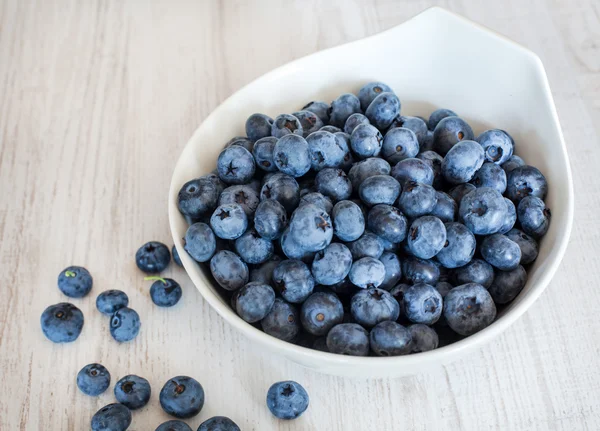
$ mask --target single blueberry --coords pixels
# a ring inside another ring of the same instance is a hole
[[[280,138],[289,134],[294,134],[299,136],[303,136],[303,129],[299,119],[293,115],[287,114],[281,114],[276,117],[272,123],[271,134],[273,137]]]
[[[365,225],[365,220],[361,209],[356,203],[347,200],[343,200],[336,203],[331,214],[333,221],[333,227],[335,235],[342,241],[352,241],[356,240],[364,233]]]
[[[358,98],[360,102],[360,105],[363,111],[366,111],[369,106],[374,99],[381,94],[385,92],[394,92],[387,84],[380,82],[370,82],[361,87],[358,93]]]
[[[112,315],[110,323],[110,332],[112,337],[119,342],[125,342],[133,340],[139,333],[141,325],[139,316],[137,312],[131,308],[123,307],[118,310]]]
[[[482,148],[477,142],[470,140],[464,140],[451,148],[447,153],[442,163],[442,174],[445,180],[451,184],[458,184],[471,181],[482,166],[484,161],[484,153]],[[481,184],[473,183],[477,186],[485,186],[481,178],[477,182]]]
[[[472,141],[475,137],[472,128],[465,121],[458,117],[454,116],[450,116],[442,119],[435,127],[433,135],[433,149],[444,157],[454,145],[461,141],[468,140]]]
[[[224,182],[228,184],[244,184],[250,181],[255,172],[255,161],[251,153],[243,147],[235,145],[224,149],[219,155],[217,162],[217,167],[219,178]]]
[[[383,137],[380,131],[375,126],[368,124],[361,124],[354,129],[351,135],[351,147],[355,155],[361,159],[365,159],[371,157],[378,156],[381,150],[383,141]]]
[[[467,228],[473,233],[477,235],[488,235],[498,232],[502,227],[507,216],[508,211],[503,196],[495,189],[485,187],[481,187],[474,190],[466,195],[461,201],[459,207],[459,216]]]
[[[295,177],[300,177],[309,171],[311,167],[311,158],[307,141],[301,136],[290,134],[280,138],[274,148],[273,156],[275,164],[282,173]]]
[[[172,256],[173,260],[179,267],[183,267],[183,264],[180,258],[179,254],[175,245],[173,245],[171,251]]]
[[[382,156],[391,164],[395,164],[400,161],[409,158],[415,158],[419,152],[419,143],[417,137],[413,131],[402,127],[396,127],[389,130],[385,135],[382,146]]]
[[[356,356],[368,356],[370,348],[369,333],[360,325],[356,323],[341,323],[332,328],[327,335],[326,343],[329,352],[338,354]]]
[[[523,267],[520,265],[512,271],[496,271],[494,280],[491,286],[488,290],[493,299],[496,304],[505,304],[515,299],[524,287],[527,280],[527,273]]]
[[[483,260],[475,258],[470,261],[469,263],[464,266],[454,269],[452,273],[453,282],[457,285],[472,283],[480,284],[487,289],[491,286],[494,279],[494,271],[491,265]]]
[[[516,204],[522,199],[528,196],[534,196],[543,200],[546,196],[548,188],[547,182],[545,177],[537,168],[527,165],[517,167],[508,173],[507,178],[507,185],[506,196]]]
[[[429,150],[419,153],[416,157],[424,162],[432,169],[434,175],[433,184],[434,188],[438,189],[442,188],[445,184],[444,179],[442,173],[442,165],[444,158],[434,151]]]
[[[473,257],[476,247],[476,242],[475,237],[463,224],[454,222],[445,224],[446,230],[446,240],[442,248],[436,256],[441,265],[446,268],[456,268],[461,267],[469,263]]]
[[[147,273],[157,273],[163,271],[168,265],[171,258],[170,252],[167,246],[162,243],[156,241],[152,241],[145,244],[137,250],[135,258],[136,260],[136,264],[139,269]]]
[[[539,251],[539,247],[537,241],[532,237],[517,229],[514,228],[506,233],[507,238],[513,241],[518,245],[521,250],[521,256],[520,265],[526,265],[531,263],[537,258]]]
[[[289,227],[284,230],[284,231],[280,239],[280,245],[284,255],[290,259],[297,259],[302,260],[306,262],[312,262],[314,257],[315,253],[307,250],[303,247],[295,242],[290,233]]]
[[[82,267],[76,266],[70,266],[63,270],[58,277],[58,286],[62,293],[71,298],[81,298],[87,295],[91,290],[93,283],[92,277],[88,270]]]
[[[332,101],[331,106],[328,112],[330,117],[329,122],[331,125],[339,128],[343,128],[348,117],[354,113],[360,113],[361,111],[360,101],[354,94],[346,93],[339,96],[336,100]]]
[[[324,131],[317,131],[309,135],[306,139],[308,146],[312,169],[317,172],[328,167],[341,167],[344,163],[344,158],[349,154],[347,146],[338,142],[337,136],[332,133]]]
[[[301,197],[299,207],[308,204],[313,204],[323,209],[326,213],[331,214],[333,209],[333,205],[330,199],[318,192],[312,192],[308,193]]]
[[[311,101],[301,109],[312,112],[316,114],[321,120],[324,124],[328,124],[330,119],[329,114],[330,105],[324,102],[320,101]]]
[[[126,431],[132,420],[132,416],[130,410],[122,404],[118,403],[114,403],[105,406],[96,412],[92,418],[91,423],[91,427],[92,431]]]
[[[403,128],[411,130],[415,135],[421,151],[425,151],[423,146],[427,138],[428,132],[427,124],[422,118],[410,116],[405,116],[399,115],[394,120],[390,126],[388,132],[394,128]]]
[[[237,253],[245,263],[250,264],[260,264],[270,259],[273,255],[274,251],[274,244],[269,240],[261,237],[255,229],[250,229],[236,240],[234,245]]]
[[[450,189],[448,193],[455,201],[459,206],[462,198],[477,188],[474,185],[469,183],[463,183],[465,184],[460,184]]]
[[[436,216],[441,220],[446,223],[455,221],[458,208],[456,201],[449,195],[447,193],[436,191],[436,204],[429,214]]]
[[[401,107],[400,99],[392,92],[383,92],[376,97],[369,105],[365,112],[366,117],[369,119],[370,123],[377,127],[378,129],[383,130],[387,129],[392,123],[395,118],[399,115]]]
[[[81,333],[84,323],[84,317],[80,309],[74,305],[69,303],[59,303],[48,307],[42,313],[40,321],[42,330],[45,336],[51,341],[55,343],[63,343],[75,341]]]
[[[535,238],[539,238],[545,235],[549,228],[551,213],[550,209],[545,204],[543,200],[537,197],[531,195],[524,198],[519,202],[517,210],[517,217],[521,225],[522,230],[529,235]]]
[[[457,117],[457,114],[455,112],[448,109],[438,109],[433,111],[430,116],[428,122],[428,129],[431,131],[435,130],[438,123],[443,119],[447,117]]]
[[[182,186],[178,194],[178,209],[184,215],[194,219],[198,219],[205,215],[210,213],[216,208],[219,195],[223,190],[221,181],[217,178],[213,179],[208,176],[189,181]]]
[[[371,232],[365,232],[360,238],[348,244],[348,246],[352,254],[353,259],[357,260],[364,257],[371,257],[377,259],[381,256],[384,250],[383,242],[379,236]]]
[[[177,420],[170,420],[161,424],[155,431],[192,431],[192,430],[185,422]]]
[[[351,304],[351,314],[358,323],[365,327],[372,327],[381,322],[390,320],[394,321],[398,319],[400,311],[400,307],[397,300],[386,290],[375,288],[362,289],[352,297]]]
[[[407,219],[398,209],[390,205],[380,204],[375,206],[368,212],[367,226],[374,234],[392,243],[399,243],[405,239],[407,234]],[[379,257],[374,254],[367,254],[373,257]],[[358,254],[364,254],[359,252]],[[376,242],[381,243],[381,241]]]
[[[409,256],[402,260],[402,271],[404,279],[409,283],[413,284],[420,283],[425,283],[435,285],[438,281],[440,277],[440,270],[436,264],[432,261]]]
[[[279,419],[289,420],[297,418],[305,412],[309,405],[309,397],[305,389],[299,383],[292,381],[282,381],[274,384],[268,389],[266,400],[267,405],[272,414]]]
[[[198,262],[208,262],[216,251],[216,239],[211,227],[204,223],[195,223],[188,228],[184,240],[184,248],[191,257]]]
[[[521,257],[521,252],[519,246],[504,235],[500,234],[494,234],[484,238],[481,244],[480,252],[483,258],[494,267],[504,271],[509,271],[515,269],[519,264]]]
[[[287,216],[285,208],[277,201],[273,199],[268,199],[262,201],[257,208],[254,217],[254,227],[261,237],[268,240],[275,240],[280,237],[287,224]]]
[[[250,282],[240,289],[236,294],[235,307],[238,314],[242,319],[249,323],[257,322],[263,319],[271,310],[273,306],[275,298],[275,293],[271,286],[258,282]]]
[[[297,182],[293,177],[281,173],[277,173],[267,180],[264,184],[261,190],[260,200],[273,199],[282,204],[288,213],[291,213],[298,205],[300,197],[300,190]]]
[[[401,190],[400,182],[388,175],[376,175],[368,178],[361,183],[359,190],[359,195],[362,201],[368,205],[386,204],[391,205],[395,202],[399,195]]]
[[[408,327],[412,340],[411,353],[420,353],[436,349],[439,344],[439,339],[438,335],[434,329],[424,324],[413,324]]]
[[[275,164],[273,156],[275,145],[279,139],[269,136],[268,137],[264,137],[256,141],[253,148],[253,155],[255,159],[256,165],[261,169],[267,172],[273,172],[277,171],[277,167]]]
[[[250,115],[246,121],[245,126],[246,134],[250,140],[257,141],[263,138],[271,136],[271,131],[273,119],[266,115],[258,113]]]
[[[260,201],[258,192],[249,185],[236,185],[225,188],[219,197],[218,206],[233,204],[237,204],[240,205],[249,219],[253,216]]]
[[[393,168],[390,174],[403,185],[409,182],[416,182],[432,186],[434,178],[434,174],[432,168],[422,160],[415,158],[410,158],[399,161]]]
[[[234,203],[221,205],[215,210],[210,219],[210,225],[215,235],[220,238],[228,240],[239,238],[246,230],[248,226],[248,218],[241,205]]]
[[[471,335],[483,329],[491,324],[494,320],[496,316],[496,308],[493,300],[490,294],[482,285],[474,283],[469,283],[457,287],[451,290],[444,299],[444,316],[450,328],[459,334],[465,336]]]
[[[274,286],[284,299],[292,303],[303,303],[313,291],[315,283],[312,275],[306,264],[299,260],[284,260],[276,267],[273,273],[273,282]]]
[[[314,132],[318,131],[324,124],[320,117],[314,113],[310,111],[306,110],[295,112],[292,115],[296,117],[300,122],[302,126],[303,136],[305,138]]]
[[[398,257],[395,253],[391,252],[384,252],[379,259],[383,264],[385,268],[385,276],[384,280],[380,286],[380,288],[390,291],[400,280],[402,275],[400,259]]]
[[[391,172],[391,168],[388,162],[380,158],[372,157],[358,162],[354,164],[348,173],[348,176],[352,184],[353,189],[358,190],[363,181],[372,176],[379,175],[389,175]]]
[[[423,259],[429,259],[437,255],[442,249],[446,242],[446,229],[442,221],[438,218],[434,216],[422,216],[413,221],[408,231],[407,238],[408,246],[414,256]]]
[[[475,139],[483,147],[485,154],[486,161],[500,165],[509,160],[513,153],[515,144],[513,138],[505,131],[498,129],[492,129],[484,132]]]
[[[169,278],[151,277],[146,277],[145,280],[155,280],[150,289],[150,295],[154,304],[161,307],[171,307],[178,303],[182,296],[182,290],[180,285],[174,280]]]
[[[316,283],[329,286],[337,283],[343,280],[349,273],[352,263],[352,255],[349,249],[345,245],[338,243],[332,243],[322,250],[316,253],[312,266],[312,273]]]
[[[306,204],[296,209],[293,214],[290,221],[290,234],[294,242],[301,246],[307,251],[315,252],[323,249],[331,242],[333,235],[333,228],[330,217],[324,210],[317,206],[312,204]]]
[[[119,380],[116,384],[114,390],[114,395],[118,402],[124,405],[131,410],[139,409],[145,406],[149,401],[151,394],[151,387],[148,381],[144,378],[134,375],[127,375]]]
[[[501,165],[502,169],[503,168],[507,175],[513,170],[518,167],[523,166],[526,164],[524,160],[520,157],[516,155],[513,154],[508,160]]]
[[[414,323],[420,323],[430,325],[438,321],[442,313],[443,301],[442,297],[436,288],[431,285],[424,283],[417,283],[403,291],[398,301],[401,307],[403,316],[404,316]]]
[[[258,266],[251,270],[250,275],[250,281],[258,281],[270,285],[272,282],[272,278],[273,272],[275,268],[282,260],[280,256],[275,254],[271,259]]]
[[[369,119],[364,115],[360,113],[355,113],[350,115],[346,121],[344,127],[344,132],[349,135],[351,135],[353,131],[358,125],[363,124],[370,124]]]
[[[352,193],[352,185],[350,181],[343,170],[332,168],[325,168],[316,174],[315,182],[316,190],[320,193],[330,198],[334,202],[348,199]]]
[[[115,311],[128,305],[128,298],[127,294],[119,290],[108,290],[99,294],[96,300],[96,306],[99,311],[104,314],[108,315],[112,315]]]
[[[264,332],[272,336],[285,341],[292,341],[298,334],[300,330],[300,317],[296,306],[280,298],[276,298],[271,309],[261,321],[261,326]]]
[[[344,315],[344,311],[342,303],[334,293],[315,292],[309,296],[302,305],[300,316],[301,322],[303,327],[308,333],[319,336],[326,335],[336,325],[342,322]]]
[[[97,396],[103,393],[110,385],[111,377],[109,371],[102,365],[97,363],[93,363],[87,365],[80,370],[77,376],[77,380],[76,380],[78,388],[85,394],[91,396]]]
[[[380,286],[383,282],[385,278],[385,265],[376,258],[367,256],[354,261],[349,274],[350,281],[356,286],[364,289],[367,288],[375,288]]]
[[[166,413],[172,416],[182,419],[190,418],[197,415],[201,410],[204,404],[205,396],[204,391],[200,383],[191,377],[185,376],[178,376],[167,380],[160,393],[159,398],[161,406]]]
[[[334,135],[336,138],[336,145],[340,148],[344,155],[340,165],[338,167],[342,168],[346,172],[348,172],[354,163],[354,159],[351,150],[351,142],[350,135],[346,133],[342,132],[335,132]]]
[[[431,185],[423,184],[411,181],[405,184],[398,200],[398,208],[407,216],[411,218],[419,217],[431,213],[434,209],[437,202],[437,196],[436,191]]]
[[[495,189],[502,194],[505,192],[507,184],[507,179],[505,171],[498,165],[492,162],[485,162],[477,172],[471,181],[476,187],[490,187]]]
[[[240,431],[239,426],[229,418],[222,416],[215,416],[204,421],[199,427],[197,431]]]
[[[393,321],[383,321],[375,326],[370,333],[370,346],[374,353],[379,356],[397,356],[411,353],[412,345],[412,337],[410,331],[403,326]]]

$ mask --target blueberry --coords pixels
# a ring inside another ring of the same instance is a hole
[[[244,320],[249,323],[257,322],[263,319],[271,310],[273,306],[275,298],[275,293],[271,286],[258,282],[250,282],[240,289],[236,294],[235,307],[238,315]]]
[[[77,376],[77,387],[85,394],[91,396],[97,396],[103,393],[110,385],[111,377],[109,371],[102,365],[97,363],[93,363],[87,365],[80,370]]]
[[[173,245],[171,251],[172,256],[173,260],[179,267],[183,267],[183,264],[181,260],[178,252],[175,246],[176,245]]]
[[[385,241],[395,244],[399,243],[405,239],[407,232],[407,219],[398,209],[390,205],[380,204],[375,206],[369,211],[367,225],[370,230]],[[368,253],[373,257],[379,257],[373,253]],[[358,254],[364,254],[359,252]],[[381,241],[376,242],[381,243]]]
[[[403,116],[399,115],[392,123],[388,131],[394,128],[403,128],[411,130],[416,136],[420,148],[424,143],[428,134],[428,130],[426,122],[422,118],[409,116]],[[423,151],[423,148],[420,149]]]
[[[484,132],[475,139],[483,147],[485,154],[486,161],[500,165],[506,162],[512,156],[514,149],[514,139],[506,132],[499,129],[492,129]]]
[[[524,166],[517,167],[508,173],[507,178],[507,188],[506,193],[507,197],[517,204],[522,199],[528,196],[534,196],[543,200],[546,196],[548,188],[547,182],[543,174],[537,169],[536,167],[526,165]]]
[[[114,390],[114,395],[118,402],[124,405],[131,410],[139,409],[145,406],[149,401],[151,394],[151,387],[148,381],[144,378],[134,375],[127,375],[119,380],[116,384]]]
[[[469,183],[463,183],[465,184],[460,184],[450,189],[448,193],[455,201],[459,206],[462,198],[477,188],[474,185]]]
[[[284,260],[276,267],[273,273],[273,282],[276,289],[286,301],[293,303],[302,303],[312,292],[315,284],[314,279],[309,269],[306,264],[299,260]]]
[[[476,246],[476,241],[474,236],[463,224],[454,222],[455,223],[446,223],[446,241],[440,251],[436,256],[437,260],[446,268],[456,268],[461,267],[467,264],[472,260]]]
[[[285,208],[278,201],[271,199],[261,201],[257,208],[254,217],[254,227],[261,237],[268,240],[275,240],[280,237],[287,224],[287,216]]]
[[[374,99],[381,94],[385,92],[394,92],[387,84],[380,82],[371,82],[366,84],[359,90],[358,94],[358,98],[360,102],[360,105],[363,111],[366,111],[369,106]]]
[[[369,105],[365,112],[366,117],[369,119],[370,123],[377,127],[378,129],[383,130],[387,129],[393,121],[400,113],[401,105],[400,101],[396,95],[392,92],[383,92],[376,97]]]
[[[341,323],[332,328],[327,335],[326,343],[329,352],[338,354],[356,356],[368,356],[370,348],[369,335],[367,331],[361,326],[355,323]]]
[[[534,238],[539,238],[543,236],[547,233],[549,227],[551,215],[551,211],[545,204],[543,200],[537,197],[531,195],[524,198],[518,203],[517,216],[523,231]]]
[[[110,332],[112,337],[119,342],[125,342],[133,340],[139,333],[141,324],[139,316],[137,312],[131,308],[123,307],[118,310],[112,315],[110,323]]]
[[[259,281],[265,284],[271,284],[273,272],[276,266],[281,262],[281,258],[277,255],[273,255],[271,259],[255,268],[250,272],[250,281]]]
[[[398,319],[400,311],[399,305],[395,298],[390,293],[385,290],[376,288],[369,288],[361,290],[352,297],[351,304],[351,314],[358,323],[365,327],[372,327],[381,322],[390,320],[394,321]]]
[[[436,288],[431,285],[424,283],[417,283],[405,289],[399,298],[399,302],[402,309],[402,314],[413,323],[421,323],[431,325],[438,321],[442,313],[443,301],[442,297]]]
[[[359,195],[363,202],[369,205],[385,204],[392,205],[399,196],[401,188],[399,182],[389,175],[376,175],[366,179],[360,186],[359,191]]]
[[[420,141],[420,151],[424,152],[427,151],[433,151],[433,132],[430,130],[428,130],[426,135],[423,138],[421,143]]]
[[[313,260],[315,252],[308,251],[303,247],[297,244],[293,239],[288,226],[284,231],[280,239],[281,248],[285,256],[291,259],[299,259],[307,262],[311,262]]]
[[[299,119],[293,115],[287,114],[281,114],[274,119],[271,130],[271,135],[277,138],[280,138],[289,134],[294,134],[301,137],[303,136],[303,129]]]
[[[442,174],[442,165],[444,158],[434,151],[429,150],[419,153],[416,157],[424,162],[432,169],[434,176],[432,185],[437,189],[439,189],[443,187],[445,183]]]
[[[104,314],[111,315],[116,311],[128,305],[128,296],[123,292],[119,290],[108,290],[99,294],[96,300],[96,306],[99,311]]]
[[[358,162],[354,164],[348,173],[348,176],[352,184],[353,189],[358,190],[363,181],[372,176],[379,175],[389,175],[391,172],[391,168],[388,162],[380,158],[373,157]]]
[[[228,418],[223,416],[215,416],[204,421],[199,427],[197,431],[240,431],[240,429],[235,422]]]
[[[330,105],[324,102],[318,101],[311,101],[301,109],[315,113],[321,120],[324,124],[328,124],[330,120],[329,113]]]
[[[485,162],[477,172],[471,181],[476,187],[490,187],[495,189],[502,194],[505,192],[507,183],[506,174],[504,170],[498,165],[492,162]]]
[[[382,149],[383,137],[380,131],[375,126],[368,124],[361,124],[354,129],[351,135],[351,147],[355,155],[362,159],[365,159],[371,157],[378,156]]]
[[[395,253],[389,252],[384,252],[379,259],[383,264],[385,268],[385,276],[384,280],[380,286],[380,288],[390,291],[400,280],[402,275],[400,261],[398,257]]]
[[[225,146],[225,148],[228,148],[232,146],[239,146],[244,148],[250,152],[252,152],[254,143],[252,140],[242,136],[236,136],[228,141]]]
[[[244,184],[250,181],[255,172],[255,161],[251,153],[243,147],[239,146],[233,146],[224,149],[219,155],[217,162],[217,167],[219,178],[224,182],[228,184]]]
[[[538,256],[539,248],[536,240],[523,232],[514,228],[506,233],[506,237],[513,241],[518,245],[521,250],[521,256],[520,265],[526,265],[533,262]]]
[[[136,258],[136,264],[139,269],[147,273],[157,273],[163,271],[168,265],[171,258],[170,252],[167,246],[162,243],[156,241],[152,241],[145,244],[137,250],[135,258]]]
[[[498,232],[502,227],[507,216],[507,208],[503,197],[497,190],[485,187],[481,187],[467,194],[461,201],[459,207],[459,216],[467,228],[473,233],[477,235],[487,235]]]
[[[318,192],[311,192],[301,197],[300,201],[299,206],[302,206],[307,204],[311,204],[315,205],[325,211],[326,213],[331,214],[333,209],[333,205],[330,199]]]
[[[290,221],[290,234],[294,242],[307,251],[318,251],[323,249],[331,242],[333,235],[333,229],[330,217],[324,210],[313,204],[306,204],[296,209],[293,214]]]
[[[150,289],[150,295],[154,304],[161,307],[171,307],[178,303],[182,295],[182,290],[179,284],[175,280],[168,278],[150,277],[146,277],[145,280],[156,280],[152,285]]]
[[[326,125],[321,128],[320,131],[325,131],[331,133],[337,133],[342,132],[344,131],[340,128],[335,126],[330,125]]]
[[[390,174],[403,185],[409,182],[415,182],[429,185],[433,185],[434,173],[430,166],[422,160],[415,158],[410,158],[399,161],[393,168]]]
[[[233,204],[237,204],[241,206],[248,218],[252,218],[260,201],[258,194],[258,192],[248,185],[236,185],[225,188],[219,197],[218,206]]]
[[[347,146],[338,142],[338,138],[332,133],[324,131],[318,131],[310,134],[306,139],[308,146],[312,169],[317,172],[328,167],[341,167],[344,162],[344,158],[349,154]]]
[[[92,287],[93,281],[92,277],[88,270],[82,267],[76,266],[70,266],[63,270],[58,277],[58,286],[62,293],[71,298],[81,298],[87,295],[90,291]]]
[[[274,199],[283,205],[288,213],[293,211],[298,205],[300,197],[300,191],[298,183],[292,176],[279,173],[273,176],[265,182],[261,190],[261,200]]]
[[[370,232],[366,232],[358,239],[348,244],[350,250],[352,254],[353,259],[357,260],[364,257],[371,257],[377,259],[382,255],[384,246],[379,236]]]
[[[319,336],[325,335],[336,325],[342,322],[344,315],[343,305],[334,293],[315,292],[306,299],[302,306],[300,316],[301,322],[303,327],[308,333]]]
[[[454,281],[457,285],[461,285],[469,283],[475,283],[481,285],[487,289],[491,286],[494,279],[494,272],[493,267],[482,259],[472,259],[469,263],[462,267],[456,268],[452,273]]]
[[[177,420],[170,420],[168,421],[163,423],[154,431],[192,431],[192,429],[184,422]]]
[[[246,121],[245,126],[246,134],[250,140],[257,141],[261,139],[266,137],[270,137],[273,119],[266,115],[258,113],[250,115]]]
[[[253,148],[253,155],[255,159],[256,165],[261,169],[267,172],[273,172],[278,171],[274,161],[273,156],[275,144],[277,143],[278,139],[274,137],[268,136],[269,137],[264,137],[256,141]]]
[[[364,115],[360,113],[355,113],[350,115],[346,121],[344,127],[344,132],[351,136],[353,131],[358,125],[363,124],[370,124],[369,119]]]
[[[331,103],[330,111],[329,109],[330,118],[329,122],[330,124],[339,128],[343,128],[348,117],[354,113],[361,113],[360,101],[354,94],[346,93],[341,95]]]
[[[297,308],[293,305],[280,298],[276,298],[271,309],[261,321],[261,326],[264,332],[272,336],[285,341],[291,341],[296,337],[300,330],[300,317]]]
[[[161,406],[166,413],[172,416],[182,419],[190,418],[197,415],[201,410],[204,404],[205,397],[203,388],[199,382],[192,378],[187,376],[178,376],[167,380],[160,393],[159,398]]]
[[[300,177],[309,171],[311,167],[311,158],[307,141],[301,136],[290,134],[279,139],[274,148],[273,156],[275,164],[282,173],[295,177]]]
[[[436,191],[431,185],[423,184],[411,181],[405,184],[398,200],[398,207],[407,217],[414,218],[431,213],[434,209],[437,202],[437,196]]]
[[[353,241],[359,238],[364,233],[365,225],[365,220],[361,209],[356,203],[346,200],[342,200],[335,204],[331,214],[333,221],[333,227],[335,235],[342,241]]]
[[[434,262],[410,256],[407,256],[402,262],[402,271],[404,279],[411,284],[420,283],[425,283],[433,285],[437,283],[440,277],[440,270]]]
[[[389,130],[385,135],[382,147],[382,155],[389,163],[394,164],[404,159],[416,157],[419,151],[419,144],[417,137],[413,131],[406,128],[396,127]]]
[[[496,308],[493,300],[490,294],[482,285],[474,283],[469,283],[457,287],[451,290],[446,296],[444,300],[444,316],[450,328],[459,334],[465,336],[471,335],[483,329],[491,324],[496,316]]]
[[[81,333],[84,323],[84,317],[79,308],[72,304],[68,303],[60,303],[47,307],[42,314],[40,321],[43,333],[49,340],[55,343],[63,343],[75,341]]]
[[[433,111],[430,116],[428,122],[428,126],[429,130],[433,131],[441,120],[447,117],[457,117],[457,114],[455,112],[448,109],[438,109]]]
[[[310,111],[306,110],[295,112],[292,115],[296,117],[300,122],[302,126],[303,136],[305,138],[314,132],[318,131],[324,124],[322,120],[314,113]]]
[[[346,173],[351,168],[354,162],[354,159],[350,150],[351,146],[351,142],[350,135],[346,133],[342,132],[335,132],[334,135],[336,139],[336,145],[340,148],[344,155],[342,160],[339,166],[336,166],[342,168]]]
[[[442,221],[436,217],[432,216],[423,216],[414,220],[408,232],[407,241],[409,248],[414,256],[424,259],[430,259],[439,253],[442,249],[446,241],[446,230]]]
[[[180,213],[193,219],[198,219],[205,215],[210,213],[216,208],[219,195],[222,191],[220,184],[208,177],[203,177],[186,182],[181,188],[178,194],[178,206]]]
[[[408,327],[412,340],[411,353],[420,353],[436,349],[439,344],[439,340],[438,335],[434,329],[424,324],[413,324]]]
[[[456,215],[458,206],[455,200],[449,195],[447,193],[436,191],[436,203],[430,214],[437,217],[445,223],[450,222],[454,222],[456,219]]]
[[[228,240],[239,238],[246,230],[248,226],[248,221],[247,216],[242,207],[238,203],[219,205],[210,218],[210,225],[215,235],[220,238]]]
[[[367,256],[354,261],[349,274],[350,281],[356,286],[364,289],[367,288],[375,288],[380,286],[383,282],[385,278],[385,265],[376,258]]]
[[[471,181],[482,166],[484,161],[484,153],[482,148],[477,142],[469,140],[465,140],[453,146],[447,153],[442,163],[442,174],[445,180],[451,184],[458,184]],[[477,186],[485,186],[481,177],[475,184]],[[493,180],[488,181],[496,185]]]
[[[503,168],[507,175],[513,170],[518,167],[523,166],[526,164],[522,158],[518,156],[513,154],[508,160],[501,165],[502,169]]]
[[[509,271],[515,269],[519,264],[521,257],[521,252],[519,246],[504,235],[500,234],[496,234],[485,237],[482,242],[480,251],[483,258],[494,267],[504,271]]]
[[[410,331],[402,325],[392,321],[383,321],[375,326],[370,333],[370,346],[374,353],[379,356],[397,356],[411,353],[412,345],[412,337]]]
[[[204,223],[195,223],[188,228],[184,240],[184,248],[191,257],[198,262],[205,262],[210,260],[216,250],[216,239],[211,227]]]
[[[268,389],[266,400],[267,405],[272,414],[279,419],[289,420],[297,418],[305,412],[309,405],[309,397],[305,389],[299,383],[292,381],[282,381],[274,384]]]
[[[507,198],[504,198],[505,203],[507,208],[507,212],[506,217],[503,224],[498,233],[505,234],[513,228],[515,224],[517,219],[517,215],[515,206],[512,201]]]
[[[270,259],[273,255],[274,251],[274,244],[269,240],[261,237],[255,229],[250,229],[235,241],[235,250],[244,262],[248,264],[260,264]]]
[[[114,403],[105,406],[96,412],[92,418],[91,423],[91,427],[92,431],[126,431],[132,421],[132,415],[128,408],[119,403]]]
[[[472,141],[475,137],[471,128],[465,121],[458,117],[454,116],[450,116],[442,119],[435,127],[433,137],[433,149],[444,157],[454,145],[461,141],[468,140]]]
[[[524,287],[527,281],[527,273],[523,267],[520,264],[516,269],[509,271],[496,271],[494,280],[491,286],[488,290],[496,304],[505,304],[515,299]]]
[[[317,191],[328,197],[334,202],[348,199],[352,193],[352,186],[351,182],[342,169],[326,168],[316,174],[315,183]]]
[[[332,243],[322,250],[316,253],[312,266],[312,273],[316,283],[329,286],[337,283],[343,280],[349,273],[352,263],[352,255],[350,251],[345,245],[338,243]]]

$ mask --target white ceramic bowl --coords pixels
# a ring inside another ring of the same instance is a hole
[[[169,217],[173,238],[187,272],[203,296],[226,321],[242,332],[264,351],[284,356],[294,362],[324,373],[347,376],[388,377],[410,374],[447,362],[480,347],[501,333],[529,308],[547,286],[563,257],[571,230],[573,215],[573,188],[568,156],[545,72],[540,59],[532,52],[498,34],[440,8],[431,8],[397,27],[365,39],[316,53],[283,66],[255,80],[227,99],[202,123],[188,143],[178,161],[172,179],[169,198]],[[272,116],[297,110],[310,100],[331,101],[344,92],[356,92],[364,83],[376,80],[389,84],[399,96],[404,115],[420,115],[426,117],[436,108],[451,108],[472,125],[476,135],[492,127],[508,130],[516,141],[516,153],[543,172],[549,183],[547,202],[553,213],[550,229],[542,242],[539,256],[529,273],[527,285],[520,294],[498,317],[492,325],[471,337],[431,352],[388,358],[342,356],[312,350],[281,341],[264,333],[243,321],[218,294],[210,277],[183,251],[182,242],[187,225],[177,208],[177,193],[186,181],[210,172],[215,168],[218,154],[231,137],[244,134],[245,119],[257,111]]]

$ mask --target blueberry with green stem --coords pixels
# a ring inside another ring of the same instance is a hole
[[[86,296],[92,288],[93,280],[91,275],[87,269],[77,266],[70,266],[63,270],[58,277],[58,286],[62,293],[71,298],[80,298]]]
[[[156,276],[144,277],[144,280],[149,281],[155,280],[151,286],[150,293],[151,298],[154,304],[161,307],[171,307],[178,303],[182,295],[182,289],[178,283],[174,280],[169,278],[163,278]]]
[[[164,270],[168,266],[171,256],[168,247],[162,243],[157,241],[151,241],[140,247],[136,253],[136,263],[139,269],[147,273],[158,273]]]

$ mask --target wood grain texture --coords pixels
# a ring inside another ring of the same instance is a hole
[[[598,279],[600,275],[598,214],[600,210],[600,5],[597,0],[421,1],[282,1],[0,0],[0,259],[2,270],[0,310],[0,430],[85,430],[94,411],[115,399],[110,391],[97,398],[83,396],[74,385],[77,371],[88,362],[100,361],[112,372],[113,382],[130,372],[149,378],[154,392],[149,406],[135,413],[131,430],[152,430],[168,417],[159,408],[158,391],[169,377],[187,373],[203,383],[208,398],[202,414],[188,422],[194,427],[211,415],[228,415],[245,430],[600,430],[600,332]],[[514,326],[479,352],[433,372],[395,380],[351,380],[321,375],[259,351],[211,310],[180,269],[171,267],[166,274],[182,282],[185,300],[173,310],[153,307],[148,295],[149,286],[135,266],[133,256],[139,244],[154,239],[171,244],[166,211],[170,174],[181,149],[201,121],[222,101],[240,87],[273,68],[295,58],[387,29],[436,3],[502,33],[540,54],[547,70],[570,153],[576,192],[576,217],[570,246],[558,273],[544,295]],[[78,342],[56,346],[44,339],[39,327],[39,315],[47,305],[65,300],[56,287],[58,272],[70,263],[86,266],[95,278],[91,297],[72,301],[83,310],[87,322]],[[109,336],[107,319],[95,311],[94,298],[102,289],[123,288],[143,321],[142,331],[135,342],[118,346]],[[295,422],[277,422],[264,406],[265,391],[275,380],[296,379],[312,394],[310,411]]]

